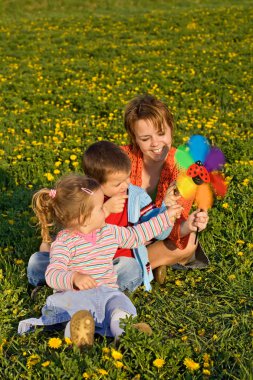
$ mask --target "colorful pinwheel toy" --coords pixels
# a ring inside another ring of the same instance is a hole
[[[179,170],[179,174],[176,181],[176,185],[182,197],[186,199],[194,199],[194,202],[199,209],[203,210],[207,210],[212,207],[213,201],[213,195],[224,197],[227,191],[227,187],[223,175],[219,172],[225,164],[225,157],[221,150],[211,145],[205,137],[200,135],[193,135],[191,137],[186,145],[182,145],[177,148],[175,155],[176,164]]]

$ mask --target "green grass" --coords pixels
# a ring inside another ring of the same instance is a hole
[[[22,1],[2,1],[0,3],[0,169],[0,239],[1,243],[0,280],[1,323],[0,328],[0,375],[5,379],[81,379],[84,372],[92,379],[252,379],[252,314],[252,163],[252,27],[253,7],[249,1],[128,1]],[[216,202],[210,213],[210,222],[206,231],[201,234],[200,239],[211,260],[211,265],[207,270],[186,272],[168,270],[167,284],[159,288],[155,283],[151,294],[140,289],[130,296],[138,310],[139,320],[145,320],[153,327],[153,337],[144,337],[131,329],[130,322],[118,349],[123,355],[123,368],[117,368],[110,351],[105,354],[101,348],[113,348],[112,340],[98,338],[92,350],[82,352],[68,347],[64,342],[56,351],[48,347],[49,337],[56,336],[62,337],[62,332],[46,334],[40,331],[21,337],[16,334],[19,320],[32,316],[38,316],[50,290],[45,288],[34,303],[30,300],[26,275],[26,267],[30,255],[38,249],[40,238],[35,226],[30,204],[33,191],[42,186],[51,186],[60,175],[69,171],[81,171],[81,156],[86,146],[100,139],[108,139],[120,144],[127,143],[122,116],[124,106],[134,95],[149,92],[167,102],[176,119],[175,147],[192,134],[198,132],[207,136],[225,152],[227,159],[225,174],[230,184],[226,198]],[[192,372],[183,364],[186,357],[199,363],[199,368]],[[159,370],[152,362],[157,358],[166,360]],[[31,355],[38,355],[37,360],[28,368]],[[98,369],[105,369],[109,375],[103,375]],[[210,376],[203,374],[203,370],[210,370]],[[45,367],[41,364],[49,360],[50,364]]]

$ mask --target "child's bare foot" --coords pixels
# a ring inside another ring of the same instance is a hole
[[[95,324],[94,320],[90,312],[86,310],[80,310],[73,315],[70,322],[70,331],[71,341],[79,347],[84,346],[92,346],[94,342]]]
[[[139,323],[133,324],[133,327],[138,330],[149,336],[152,335],[153,332],[151,328],[147,323],[141,322]]]
[[[39,251],[42,252],[49,252],[50,250],[50,244],[46,242],[42,242],[39,248]]]

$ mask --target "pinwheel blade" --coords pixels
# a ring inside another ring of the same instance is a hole
[[[210,145],[208,141],[204,136],[200,135],[192,135],[188,142],[188,145],[190,149],[190,154],[194,161],[194,162],[198,161],[202,161],[200,162],[204,163],[208,154],[210,150]]]
[[[197,185],[193,182],[192,178],[191,178],[184,173],[180,173],[176,181],[176,185],[178,190],[183,198],[188,199],[194,198],[196,193]]]
[[[205,183],[204,183],[197,187],[197,189],[195,199],[195,203],[197,206],[199,208],[206,211],[207,210],[212,207],[213,201],[213,196],[211,188],[209,184]]]
[[[216,147],[212,147],[208,154],[204,163],[204,165],[209,172],[211,172],[215,170],[219,170],[222,169],[222,168],[225,163],[225,157],[223,153],[220,149]]]
[[[185,145],[180,145],[177,149],[175,155],[175,159],[176,163],[180,170],[181,169],[186,169],[191,165],[195,162],[194,161],[191,156],[190,154],[189,147]]]
[[[226,195],[227,189],[227,185],[225,182],[224,176],[221,173],[213,172],[211,173],[210,174],[210,179],[211,185],[215,194],[218,196],[224,197]]]

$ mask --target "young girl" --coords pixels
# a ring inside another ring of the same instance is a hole
[[[105,224],[104,195],[97,181],[82,175],[71,174],[61,179],[54,189],[42,189],[33,196],[33,208],[39,220],[43,241],[50,242],[49,227],[55,225],[63,228],[51,246],[50,255],[50,263],[46,272],[46,283],[55,290],[54,294],[48,297],[46,304],[42,310],[42,317],[38,319],[33,318],[20,322],[18,330],[21,334],[30,330],[31,326],[42,325],[51,325],[68,322],[65,329],[65,337],[70,337],[72,342],[80,346],[93,344],[94,332],[104,335],[118,338],[124,330],[120,327],[120,320],[129,316],[136,316],[136,309],[127,296],[118,290],[116,274],[113,268],[112,260],[118,247],[133,248],[143,244],[173,225],[175,218],[180,218],[182,206],[174,205],[168,210],[147,222],[131,227],[120,227],[113,225]],[[146,323],[134,324],[135,328],[147,333],[151,333],[151,329]]]

